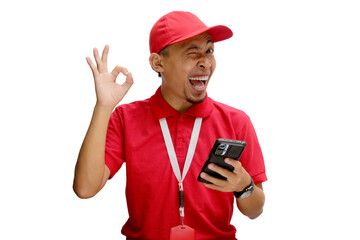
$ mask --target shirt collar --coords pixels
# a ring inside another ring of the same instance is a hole
[[[161,87],[159,87],[156,92],[150,99],[150,103],[151,109],[156,119],[160,120],[158,119],[169,117],[179,117],[180,113],[170,106],[162,96],[161,91]],[[200,103],[195,104],[188,109],[183,115],[184,116],[188,116],[204,118],[208,117],[211,113],[213,109],[213,100],[206,95],[205,100]]]

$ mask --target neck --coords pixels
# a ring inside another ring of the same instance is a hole
[[[178,112],[181,114],[185,113],[185,112],[194,104],[190,102],[168,93],[161,88],[161,92],[162,96],[168,104]]]

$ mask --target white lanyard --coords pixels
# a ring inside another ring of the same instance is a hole
[[[202,122],[202,118],[196,118],[193,129],[184,166],[182,175],[180,172],[180,170],[176,155],[171,137],[167,123],[166,118],[163,118],[159,120],[165,143],[168,153],[171,165],[174,173],[179,183],[179,196],[180,206],[179,210],[181,219],[183,224],[184,213],[183,196],[183,182],[188,171],[190,167],[194,154],[198,139]]]

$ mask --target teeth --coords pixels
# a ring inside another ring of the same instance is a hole
[[[192,80],[203,81],[207,81],[209,77],[210,76],[204,76],[200,77],[191,77],[188,79]]]
[[[200,86],[194,85],[192,86],[196,89],[203,89],[204,85],[205,84],[201,85],[198,85]]]

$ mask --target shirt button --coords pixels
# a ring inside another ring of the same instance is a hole
[[[179,143],[183,143],[184,142],[183,138],[180,138],[178,139]]]

